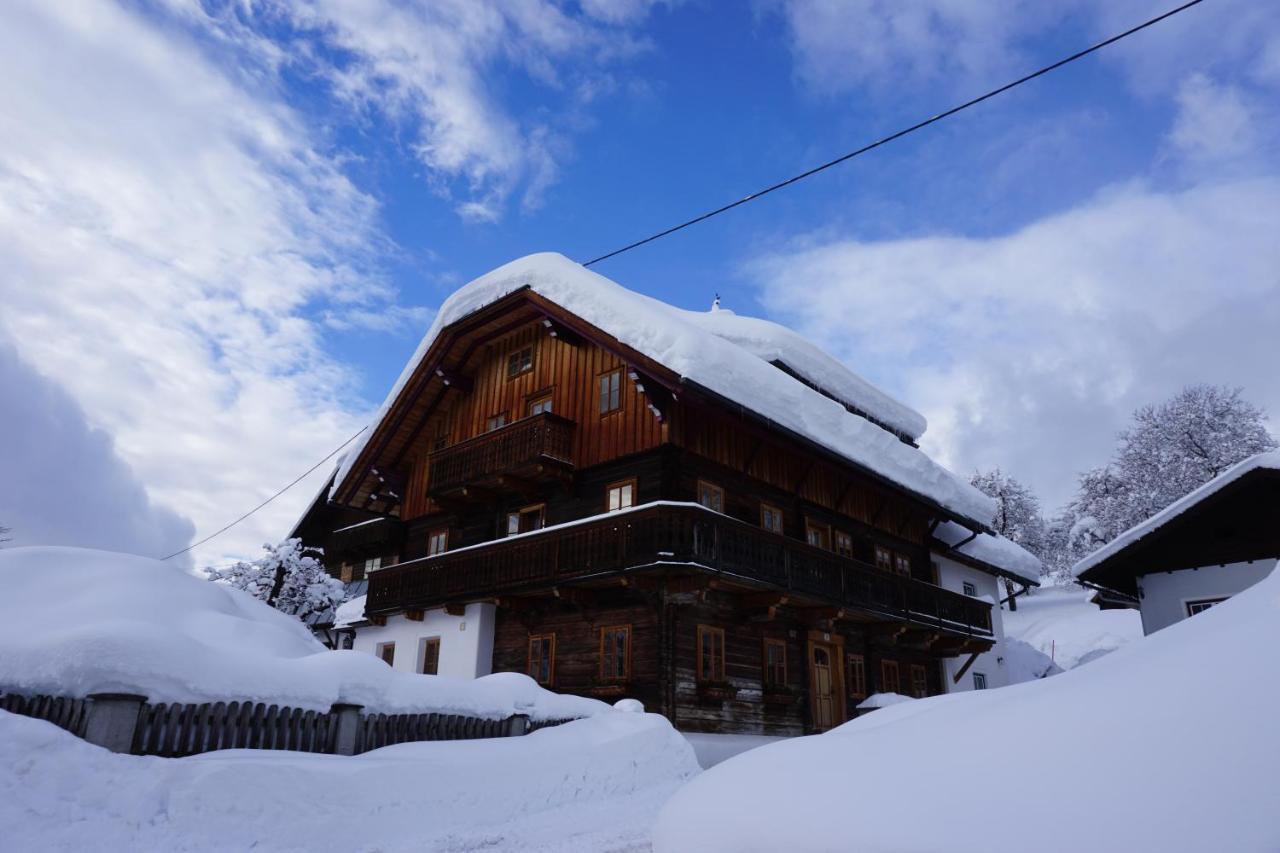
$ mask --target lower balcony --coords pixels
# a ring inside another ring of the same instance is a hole
[[[407,609],[423,609],[482,598],[516,595],[563,585],[581,584],[659,568],[692,573],[711,573],[728,585],[785,592],[790,598],[857,612],[870,618],[924,626],[950,634],[990,640],[992,636],[991,604],[918,580],[882,571],[870,565],[767,532],[694,504],[655,503],[465,548],[383,569],[371,575],[366,611],[370,615],[385,615]]]

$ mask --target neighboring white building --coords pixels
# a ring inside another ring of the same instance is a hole
[[[364,618],[365,597],[361,596],[342,605],[336,614],[335,629],[339,636],[339,648],[361,651],[376,655],[397,670],[413,673],[435,674],[463,678],[474,678],[490,674],[492,670],[495,606],[489,603],[471,603],[455,615],[439,609],[423,611],[419,621],[402,614],[387,618],[381,625]]]
[[[1195,614],[1255,584],[1271,573],[1280,557],[1280,452],[1274,451],[1249,458],[1125,533],[1079,562],[1072,570],[1078,580],[1087,585],[1132,598],[1141,612],[1144,631],[1147,635]]]

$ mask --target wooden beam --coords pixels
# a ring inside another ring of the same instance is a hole
[[[421,609],[407,609],[404,614],[405,618],[410,621],[420,622],[424,620],[425,611]]]
[[[575,604],[585,606],[591,606],[598,600],[598,596],[591,591],[576,587],[554,587],[552,590],[553,595],[559,600],[566,603]]]
[[[714,589],[717,585],[715,580],[703,574],[670,579],[666,581],[667,592],[673,594],[701,591],[709,588]]]
[[[770,608],[785,605],[789,599],[789,594],[781,592],[760,592],[741,595],[739,602],[741,606],[748,609]]]
[[[563,324],[549,317],[544,315],[542,319],[542,324],[547,331],[549,336],[575,347],[581,346],[584,342],[581,336]]]
[[[466,606],[465,603],[450,603],[445,605],[444,609],[448,615],[459,617],[465,615]]]
[[[387,617],[384,615],[372,615],[368,617],[368,621],[373,625],[378,626],[385,626],[387,623]]]
[[[975,661],[980,652],[973,652],[962,666],[953,677],[953,683],[958,684],[961,679]]]

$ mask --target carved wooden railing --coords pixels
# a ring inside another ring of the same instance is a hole
[[[429,458],[427,490],[431,494],[436,495],[484,478],[514,471],[542,461],[554,461],[568,466],[571,462],[574,422],[552,413],[541,413],[514,422],[505,426],[432,453]]]
[[[666,564],[679,564],[759,582],[831,603],[965,634],[992,636],[990,604],[908,577],[890,573],[870,565],[763,530],[696,505],[660,502],[399,564],[371,573],[366,613],[373,615],[430,607],[471,598],[509,594],[554,584]]]

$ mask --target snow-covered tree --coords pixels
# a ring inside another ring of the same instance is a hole
[[[1029,489],[1014,478],[996,468],[986,472],[976,472],[971,478],[971,484],[995,500],[997,504],[997,511],[993,523],[993,530],[1038,556],[1043,552],[1045,528],[1039,500]]]
[[[277,545],[264,544],[266,555],[252,562],[239,562],[228,568],[206,568],[208,580],[224,583],[244,591],[275,608],[304,620],[310,615],[325,612],[343,602],[346,588],[341,582],[327,574],[318,557],[322,555],[320,549],[305,548],[299,538],[285,540]]]

